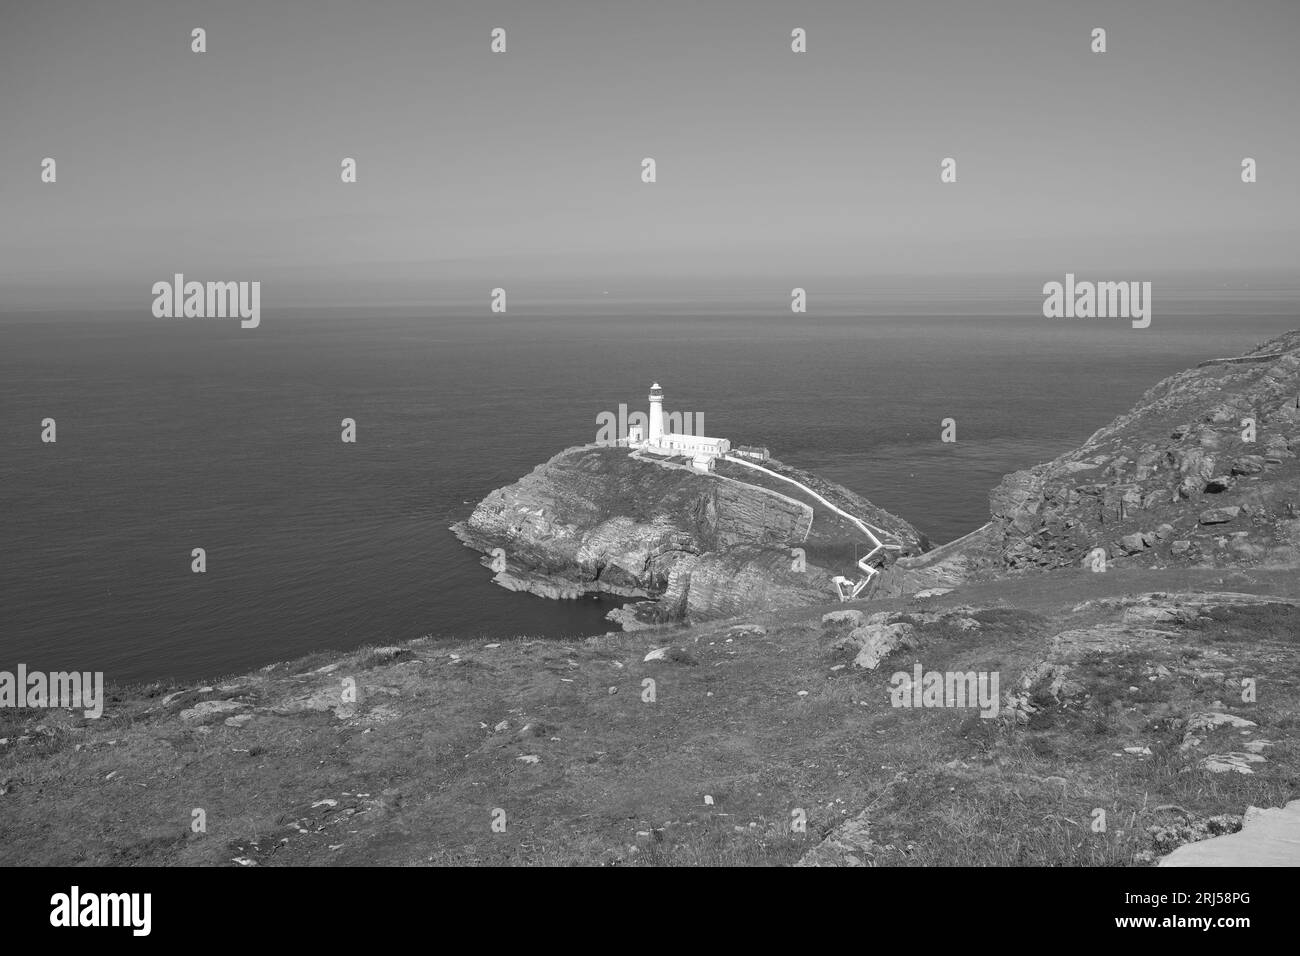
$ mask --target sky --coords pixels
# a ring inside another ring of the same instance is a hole
[[[111,3],[0,0],[0,308],[149,305],[152,284],[182,271],[189,280],[261,280],[267,304],[415,301],[515,284],[707,283],[711,280],[809,282],[821,277],[1041,276],[1040,283],[1072,271],[1105,279],[1142,279],[1161,272],[1295,274],[1300,252],[1300,1],[1158,0],[1078,3],[1061,0],[845,0],[655,0],[420,0],[117,0]],[[489,51],[491,28],[507,30],[507,53]],[[1259,182],[1242,184],[1240,162],[1255,157]],[[1090,52],[1092,28],[1107,29],[1107,53]],[[340,182],[342,158],[356,158],[358,182]],[[790,31],[806,29],[808,53],[791,53]],[[954,157],[958,181],[940,183],[939,163]],[[207,30],[207,53],[191,52],[192,28]],[[57,183],[41,183],[43,158],[57,160]],[[641,182],[642,158],[656,159],[657,183]]]

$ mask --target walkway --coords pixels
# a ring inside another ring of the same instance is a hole
[[[807,512],[807,524],[800,540],[805,543],[811,531],[815,518],[814,509],[805,502],[799,501],[776,491],[713,472],[705,473],[699,472],[690,465],[673,463],[654,455],[644,456],[639,449],[631,452],[628,457],[639,462],[652,464],[669,469],[683,470],[693,474],[739,484],[746,488],[774,497],[796,508]]]
[[[757,470],[794,485],[832,511],[848,520],[861,530],[874,545],[873,549],[858,561],[858,566],[866,576],[858,582],[853,582],[841,576],[834,578],[841,601],[846,601],[857,597],[880,571],[868,563],[872,557],[885,550],[902,550],[899,537],[884,530],[871,526],[835,505],[799,481],[741,458],[727,455],[724,460]],[[881,535],[899,543],[885,545],[877,535]]]

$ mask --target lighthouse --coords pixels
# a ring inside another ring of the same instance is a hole
[[[649,410],[648,443],[657,444],[664,434],[663,419],[663,392],[658,383],[654,383],[649,394]]]
[[[702,427],[702,414],[672,412],[668,417],[667,424],[671,431],[665,429],[665,418],[663,408],[664,393],[657,381],[650,389],[648,426],[643,440],[641,425],[627,425],[628,438],[619,442],[637,450],[634,455],[645,453],[672,458],[687,458],[698,472],[712,472],[714,459],[728,455],[732,449],[728,439],[705,437],[691,434],[693,419]]]

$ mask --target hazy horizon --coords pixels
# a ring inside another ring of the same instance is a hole
[[[1054,273],[837,275],[812,272],[780,275],[601,275],[585,277],[515,276],[508,284],[510,313],[521,314],[568,310],[606,314],[631,310],[644,315],[742,309],[789,314],[791,286],[805,288],[810,311],[798,321],[815,322],[819,316],[889,317],[900,314],[1039,315],[1043,303],[1042,284],[1074,271],[1077,280],[1151,279],[1160,315],[1184,314],[1200,305],[1274,313],[1300,313],[1300,276],[1283,270],[1259,270],[1126,273],[1065,269]],[[290,278],[262,281],[264,313],[281,319],[322,310],[372,311],[419,310],[432,316],[487,312],[492,282],[483,279],[433,280],[418,277],[376,278],[319,286]],[[152,281],[172,281],[172,272],[154,276],[146,286],[117,284],[92,290],[30,288],[0,299],[0,318],[29,314],[91,314],[155,319],[152,315]],[[185,271],[186,282],[232,278]]]
[[[1294,91],[1300,87],[1300,3],[1258,2],[1248,17],[1213,1],[1091,4],[1013,0],[976,5],[918,2],[873,8],[847,2],[614,5],[445,2],[434,7],[411,0],[205,4],[148,0],[89,6],[59,0],[4,11],[0,40],[0,151],[5,213],[0,232],[0,308],[148,307],[150,285],[179,271],[196,280],[261,280],[265,309],[314,303],[426,301],[462,286],[486,304],[486,288],[557,284],[736,282],[806,285],[827,277],[1038,276],[1039,283],[1068,272],[1144,280],[1160,272],[1293,275],[1300,241],[1300,198],[1288,165],[1300,150]],[[507,29],[507,53],[489,52],[491,28]],[[956,158],[957,182],[939,183],[939,161]],[[1259,162],[1258,183],[1239,181],[1244,156]],[[808,53],[791,53],[790,30],[808,30]],[[1091,28],[1107,29],[1107,53],[1089,51]],[[342,158],[357,159],[358,182],[340,182]],[[656,158],[658,182],[640,182],[640,161]],[[191,52],[191,28],[207,30],[207,52]],[[57,183],[40,182],[45,156],[57,160]]]

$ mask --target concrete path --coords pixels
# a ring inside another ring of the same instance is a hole
[[[814,510],[811,505],[782,494],[776,491],[713,472],[701,473],[689,465],[672,463],[653,455],[647,457],[641,454],[639,449],[627,455],[630,459],[668,469],[683,470],[699,476],[735,483],[752,490],[766,494],[807,512],[807,523],[801,538],[801,543],[806,542],[812,528],[815,518]]]
[[[1293,800],[1283,808],[1248,808],[1244,816],[1243,828],[1239,832],[1183,845],[1158,862],[1160,867],[1279,866],[1300,866],[1300,800]]]
[[[835,505],[801,482],[741,458],[727,455],[724,460],[757,470],[794,485],[832,511],[850,521],[862,531],[873,543],[873,549],[858,561],[858,567],[866,575],[860,582],[853,582],[841,577],[835,578],[836,585],[841,601],[849,600],[858,596],[879,571],[868,563],[870,559],[883,550],[888,549],[899,550],[899,544],[886,545],[877,537],[877,533],[898,542],[897,536],[869,525]],[[841,586],[841,582],[851,588],[847,593]]]

